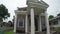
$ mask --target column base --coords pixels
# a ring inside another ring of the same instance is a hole
[[[28,32],[26,33],[24,34],[32,34]]]
[[[35,32],[35,34],[46,34],[43,32]]]
[[[46,34],[43,32],[39,32],[39,34]]]
[[[16,34],[16,32],[13,33]]]

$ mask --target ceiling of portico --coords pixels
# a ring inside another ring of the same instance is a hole
[[[44,13],[46,11],[44,9],[38,8],[34,8],[34,12]]]
[[[45,10],[44,9],[36,8],[34,9],[34,13],[39,15],[40,14],[45,12]]]

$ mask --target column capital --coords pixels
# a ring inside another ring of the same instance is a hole
[[[42,13],[39,15],[44,16],[45,16],[45,13]]]
[[[34,7],[31,7],[31,9],[34,9]]]
[[[26,15],[27,16],[28,16],[27,12]]]

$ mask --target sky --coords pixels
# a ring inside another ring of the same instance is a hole
[[[3,4],[7,7],[10,14],[10,17],[7,19],[3,21],[7,21],[11,20],[12,21],[14,14],[15,16],[14,10],[16,10],[18,6],[19,7],[26,7],[27,5],[26,4],[26,0],[0,0],[0,4]],[[56,16],[59,12],[60,14],[60,0],[42,0],[45,2],[49,5],[49,8],[47,9],[48,15],[52,15]]]

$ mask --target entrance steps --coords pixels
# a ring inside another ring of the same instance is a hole
[[[45,34],[45,32],[35,32],[35,34]],[[30,33],[13,33],[16,34],[32,34]]]
[[[46,34],[46,32],[35,32],[35,34]]]

